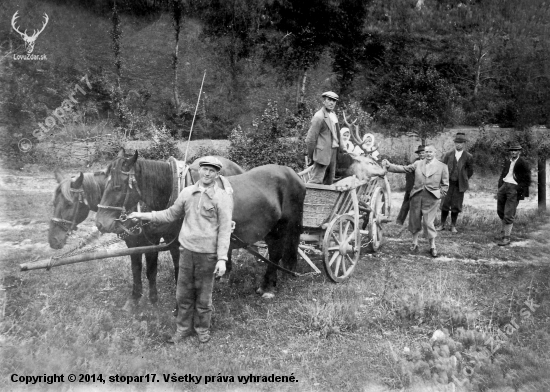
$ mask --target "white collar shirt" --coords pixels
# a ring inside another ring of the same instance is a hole
[[[457,162],[459,161],[463,153],[463,150],[460,151],[456,150],[455,151],[455,157]]]
[[[514,168],[517,161],[517,157],[515,160],[511,160],[510,166],[509,170],[507,174],[504,178],[503,181],[509,183],[518,185],[514,178],[513,173]]]

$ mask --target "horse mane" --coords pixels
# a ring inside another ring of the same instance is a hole
[[[142,159],[141,158],[136,161],[135,167],[136,179],[141,192],[141,200],[154,210],[162,210],[166,208],[172,191],[172,171],[169,162]]]
[[[86,195],[86,199],[90,205],[91,209],[96,208],[102,197],[105,181],[105,176],[103,179],[97,178],[105,174],[102,172],[98,172],[94,173],[84,173],[84,177],[82,187]],[[72,178],[68,178],[60,183],[56,189],[54,196],[54,201],[59,193],[69,202],[73,202],[73,195],[71,191]]]
[[[90,209],[97,211],[97,206],[100,202],[105,188],[106,181],[106,177],[104,172],[96,172],[94,173],[85,173],[82,187],[83,187]]]

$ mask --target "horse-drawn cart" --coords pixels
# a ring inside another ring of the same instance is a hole
[[[311,260],[308,254],[315,253],[323,256],[325,269],[330,279],[336,282],[342,282],[350,276],[359,260],[362,246],[375,253],[381,245],[383,237],[382,225],[389,220],[391,199],[389,183],[386,178],[375,177],[365,180],[359,180],[354,176],[345,178],[332,185],[307,184],[311,171],[311,167],[297,174],[305,181],[307,189],[303,207],[303,218],[302,222],[304,230],[300,237],[299,254],[317,273],[321,272]],[[97,259],[141,253],[164,251],[170,249],[166,244],[128,249],[108,250],[89,252],[84,249],[75,253],[76,248],[62,255],[45,260],[22,264],[21,270],[47,268]],[[248,250],[265,261],[272,261],[253,250],[251,245],[245,244]]]
[[[374,177],[361,181],[354,176],[346,178],[331,185],[323,185],[307,183],[310,177],[311,167],[297,174],[306,182],[306,195],[304,203],[303,218],[304,232],[301,236],[301,243],[299,247],[299,253],[314,269],[318,270],[310,259],[308,253],[315,253],[322,254],[324,261],[324,267],[330,279],[336,282],[342,282],[350,276],[359,260],[362,246],[375,253],[382,244],[383,234],[382,225],[389,221],[391,205],[391,196],[389,184],[386,178]]]

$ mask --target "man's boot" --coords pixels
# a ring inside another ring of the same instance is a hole
[[[502,240],[497,244],[500,246],[506,246],[510,244],[510,237],[513,225],[514,224],[507,224],[506,226],[505,224],[504,236]]]
[[[495,235],[494,240],[498,241],[502,241],[504,237],[505,233],[505,225],[503,220],[501,220],[501,230],[499,234]]]

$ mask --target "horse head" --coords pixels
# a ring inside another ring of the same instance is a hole
[[[350,155],[354,162],[351,164],[346,174],[351,175],[355,174],[359,180],[363,180],[375,176],[383,177],[386,173],[386,169],[383,167],[364,150],[362,137],[359,129],[359,125],[356,125],[357,119],[350,124],[347,119],[345,113],[343,113],[345,123],[350,130],[350,134],[352,141],[366,154],[363,156]]]
[[[138,157],[137,149],[132,157],[126,158],[124,149],[121,149],[117,157],[114,161],[109,164],[106,174],[107,180],[104,193],[98,206],[98,212],[96,216],[96,226],[102,232],[110,232],[120,234],[126,231],[124,224],[127,212],[131,211],[138,203],[140,199],[140,193],[135,180],[135,168]]]
[[[53,216],[50,221],[48,233],[48,240],[51,248],[56,249],[60,249],[64,247],[68,236],[72,231],[77,229],[77,225],[86,219],[89,213],[90,209],[82,187],[84,180],[84,174],[81,172],[79,176],[75,178],[64,178],[59,171],[55,171],[55,175],[58,185],[55,191],[53,201],[54,211]]]

